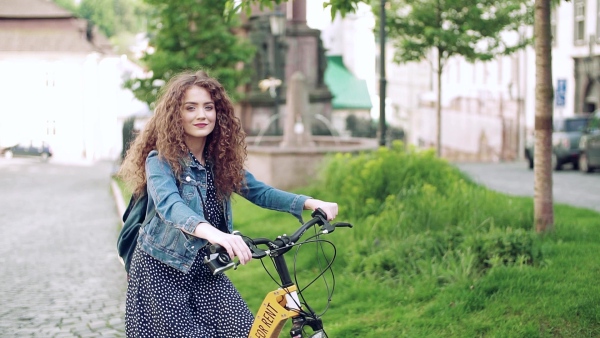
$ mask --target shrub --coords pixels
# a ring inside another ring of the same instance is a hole
[[[446,194],[452,183],[463,176],[458,169],[454,168],[445,161],[437,158],[433,151],[417,151],[413,149],[405,150],[401,142],[395,141],[391,148],[382,147],[372,152],[364,152],[356,155],[350,154],[336,154],[327,161],[321,175],[323,182],[324,190],[333,195],[344,205],[348,207],[352,217],[362,217],[376,212],[388,196],[395,196],[399,194],[410,194],[420,189],[425,185],[432,187],[442,194]]]
[[[533,219],[531,201],[521,198],[511,198],[488,190],[474,183],[449,163],[436,157],[432,151],[405,150],[401,143],[396,143],[390,148],[381,148],[375,151],[352,155],[338,154],[330,158],[323,170],[323,181],[314,195],[322,196],[326,193],[339,203],[344,218],[351,219],[357,225],[351,233],[353,250],[345,250],[344,255],[350,272],[392,279],[398,282],[407,281],[416,276],[427,275],[443,283],[479,276],[495,266],[535,265],[543,261],[541,253],[537,248],[537,236],[531,232]]]
[[[466,237],[461,246],[468,248],[475,254],[476,259],[474,266],[478,272],[484,272],[490,268],[497,266],[517,266],[532,265],[541,263],[542,257],[540,250],[536,245],[536,236],[534,233],[520,229],[513,229],[509,227],[502,229],[494,227],[485,232],[475,232]]]

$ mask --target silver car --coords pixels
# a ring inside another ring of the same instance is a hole
[[[6,148],[0,150],[1,154],[6,158],[19,157],[39,157],[42,161],[46,161],[53,155],[51,148],[47,142],[41,141],[27,140]]]
[[[591,172],[596,169],[600,169],[600,111],[596,111],[588,123],[586,128],[584,130],[579,143],[580,154],[579,161],[579,170],[582,172]]]

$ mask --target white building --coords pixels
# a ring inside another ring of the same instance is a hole
[[[327,68],[324,75],[324,80],[333,96],[331,123],[338,133],[347,134],[346,118],[350,115],[366,120],[370,120],[374,106],[377,101],[375,67],[373,52],[376,46],[374,37],[372,33],[375,23],[370,7],[365,4],[360,4],[356,13],[350,13],[343,19],[338,15],[333,21],[329,10],[323,10],[322,1],[307,0],[307,25],[312,28],[321,30],[321,38],[327,58]]]
[[[459,56],[448,61],[442,76],[442,142],[443,156],[454,159],[473,160],[508,160],[521,157],[525,139],[531,135],[534,127],[535,109],[535,54],[532,46],[509,56],[501,57],[489,62],[468,63]],[[596,55],[600,48],[595,48],[600,42],[600,1],[574,0],[570,2],[561,2],[552,14],[554,42],[553,55],[553,83],[555,87],[555,99],[554,116],[569,116],[579,113],[588,113],[600,107],[600,57]],[[391,62],[395,50],[388,44],[386,51],[386,77],[387,83],[386,120],[405,129],[409,143],[424,146],[435,146],[436,136],[435,93],[437,89],[436,77],[433,69],[428,61],[399,65]],[[367,20],[374,20],[372,13],[362,11],[343,20],[345,24],[323,24],[329,14],[327,8],[322,15],[309,14],[308,23],[320,22],[325,46],[332,37],[344,45],[341,50],[345,60],[361,59],[361,64],[349,64],[349,68],[367,80],[374,99],[373,117],[378,117],[378,84],[379,76],[375,66],[379,58],[379,48],[372,45],[374,40],[373,27],[366,27],[363,22]],[[368,34],[357,34],[352,39],[342,38],[358,30],[368,30]],[[521,35],[532,36],[533,27],[522,27]]]
[[[54,160],[60,161],[114,159],[120,154],[122,133],[121,129],[124,118],[147,107],[132,96],[131,92],[122,88],[123,74],[141,71],[125,58],[113,54],[107,40],[100,35],[89,30],[85,21],[77,18],[51,1],[39,0],[5,0],[0,2],[0,146],[8,146],[20,141],[31,140],[43,140],[49,142],[54,152]]]

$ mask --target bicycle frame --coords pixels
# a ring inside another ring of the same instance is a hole
[[[268,293],[262,303],[256,315],[248,337],[253,338],[274,338],[278,337],[288,319],[298,316],[298,310],[296,305],[298,302],[296,290],[296,285],[282,289],[275,290]],[[291,306],[287,307],[289,303]]]
[[[294,338],[298,337],[302,337],[302,327],[305,321],[301,314],[300,302],[297,293],[297,286],[292,282],[283,253],[270,252],[270,256],[274,259],[276,269],[282,283],[282,287],[268,293],[264,299],[256,315],[248,337],[251,338],[278,338],[287,320],[291,318],[296,319],[289,335]]]
[[[292,327],[290,331],[290,338],[303,338],[303,327],[308,326],[314,331],[309,337],[314,338],[322,338],[326,337],[321,318],[310,310],[307,312],[302,309],[297,286],[292,282],[284,255],[291,249],[308,228],[316,224],[322,225],[321,234],[327,234],[333,232],[336,227],[352,227],[352,224],[340,222],[332,225],[327,221],[325,213],[318,208],[312,214],[313,219],[305,223],[290,236],[284,235],[272,241],[264,238],[255,238],[246,243],[253,252],[252,257],[261,259],[268,255],[272,258],[278,275],[281,281],[280,288],[267,293],[255,317],[248,338],[278,338],[287,320],[292,318]],[[222,246],[213,244],[210,249],[212,254],[204,257],[204,263],[209,266],[213,274],[222,273],[226,270],[237,267],[237,263],[233,262]],[[267,245],[269,250],[258,249],[255,245]],[[233,233],[241,235],[238,231]]]

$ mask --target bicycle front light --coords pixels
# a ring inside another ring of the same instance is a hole
[[[213,275],[216,275],[222,273],[227,270],[231,268],[236,268],[236,263],[231,260],[228,254],[224,253],[214,253],[209,256],[204,256],[204,263],[208,265]]]

